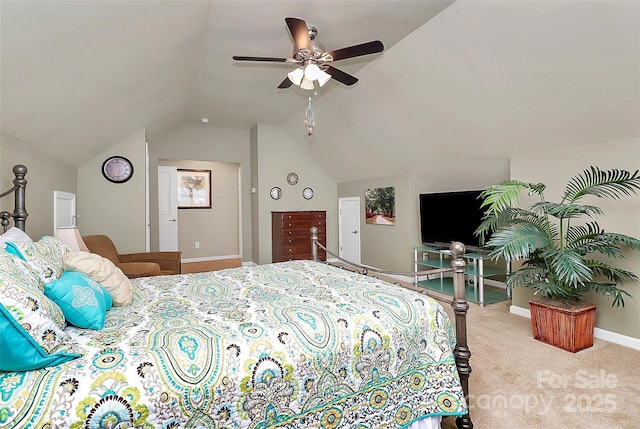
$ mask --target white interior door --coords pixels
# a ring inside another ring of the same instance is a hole
[[[178,251],[178,220],[177,197],[177,167],[171,166],[158,166],[158,201],[159,223],[159,251]]]
[[[359,264],[361,263],[360,222],[360,197],[346,197],[344,198],[339,198],[339,256],[344,259]]]
[[[59,191],[54,191],[54,226],[53,235],[58,227],[63,227],[76,226],[76,194]]]

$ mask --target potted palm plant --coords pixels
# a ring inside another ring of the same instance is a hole
[[[640,176],[638,171],[632,172],[617,169],[603,170],[591,166],[569,180],[560,202],[548,202],[543,195],[547,185],[511,180],[491,186],[480,194],[485,215],[476,232],[483,246],[489,250],[491,258],[522,262],[521,267],[507,275],[506,283],[509,288],[528,287],[538,296],[530,302],[531,316],[534,338],[573,352],[592,346],[596,306],[585,304],[581,299],[585,293],[590,292],[611,297],[612,306],[624,306],[624,298],[631,294],[619,286],[626,281],[639,282],[635,273],[614,266],[614,260],[624,258],[625,249],[640,251],[640,240],[618,233],[605,232],[594,219],[604,213],[600,208],[583,202],[585,196],[615,199],[635,195],[640,188]],[[537,201],[526,208],[518,207],[519,196],[526,191],[531,196],[538,196]]]

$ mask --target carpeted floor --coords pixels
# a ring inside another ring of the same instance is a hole
[[[468,318],[468,341],[472,354],[471,363],[473,371],[470,378],[470,409],[475,429],[556,429],[560,428],[603,429],[640,428],[640,351],[596,339],[593,347],[574,354],[545,344],[533,339],[529,319],[509,313],[509,301],[482,307],[471,303]],[[455,427],[454,419],[445,419],[442,426],[447,429]]]

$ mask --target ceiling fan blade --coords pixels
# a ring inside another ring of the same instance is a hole
[[[384,49],[384,44],[380,41],[372,41],[369,42],[344,48],[328,52],[335,61],[376,53],[382,52]]]
[[[270,62],[288,62],[288,59],[284,58],[266,57],[260,57],[240,56],[233,56],[233,59],[237,61],[249,61]]]
[[[284,89],[289,88],[293,84],[291,80],[287,77],[279,84],[280,85],[276,88],[280,89]]]
[[[331,66],[327,66],[325,71],[333,77],[336,80],[344,84],[345,85],[350,86],[358,82],[357,78]]]
[[[301,49],[307,49],[313,52],[313,47],[309,35],[306,22],[303,20],[297,18],[293,18],[289,17],[284,19],[294,40],[295,46],[295,52],[297,52]]]

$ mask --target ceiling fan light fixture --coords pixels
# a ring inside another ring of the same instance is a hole
[[[305,77],[301,80],[300,88],[307,90],[313,90],[315,87],[313,81],[308,79]]]
[[[308,64],[307,64],[304,70],[304,74],[305,78],[311,81],[317,80],[321,71],[317,64],[316,64],[312,62]]]
[[[288,77],[294,85],[300,86],[303,78],[304,76],[304,72],[302,68],[298,68],[288,73]]]
[[[319,70],[319,73],[317,79],[318,83],[320,87],[324,86],[331,78],[332,76],[324,71],[323,70]]]

